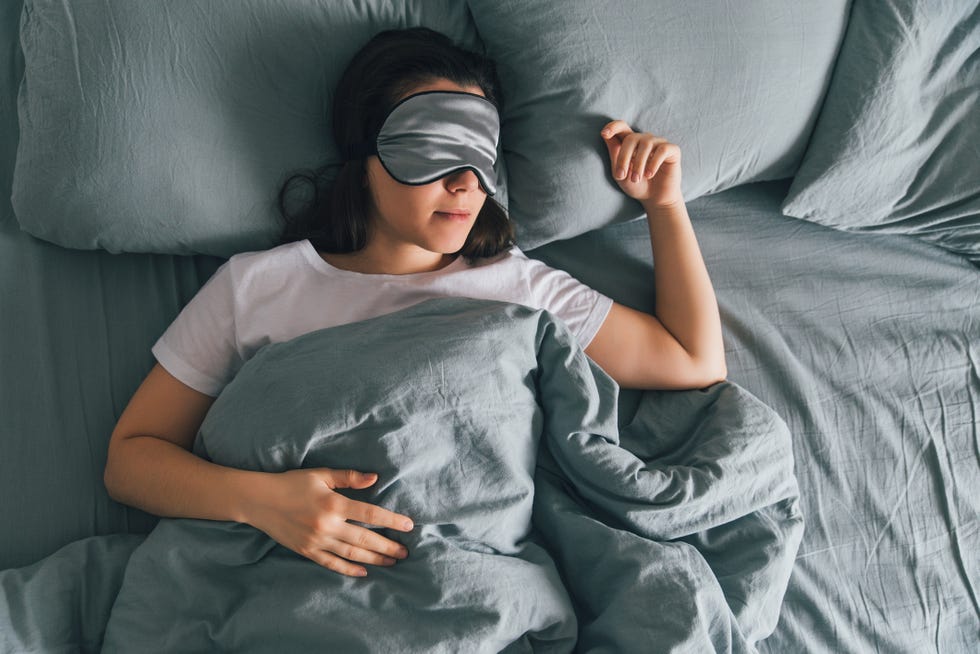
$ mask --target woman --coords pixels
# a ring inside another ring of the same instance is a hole
[[[410,532],[411,518],[337,494],[336,488],[367,488],[378,476],[353,470],[305,469],[276,474],[229,469],[201,459],[190,452],[196,433],[214,399],[239,367],[264,344],[288,340],[303,333],[387,313],[435,296],[452,295],[504,300],[546,309],[568,323],[589,356],[623,387],[674,389],[703,387],[724,379],[726,371],[717,303],[681,195],[680,148],[617,120],[604,126],[599,135],[607,146],[614,179],[626,195],[641,202],[647,214],[657,266],[655,316],[621,306],[563,273],[527,258],[515,246],[507,216],[491,198],[500,95],[492,63],[430,30],[419,28],[380,33],[357,53],[339,83],[334,100],[334,137],[348,159],[323,199],[316,177],[292,177],[279,196],[288,222],[279,248],[233,256],[198,293],[152,349],[158,361],[131,399],[112,434],[105,474],[106,487],[116,500],[161,516],[235,521],[250,524],[284,546],[340,574],[366,576],[363,564],[392,565],[409,554],[401,545],[351,521]],[[298,211],[292,206],[296,182],[311,181],[315,193]]]

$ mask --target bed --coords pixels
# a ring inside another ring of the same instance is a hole
[[[980,7],[975,2],[847,1],[799,7],[761,0],[696,7],[665,0],[619,3],[502,1],[154,3],[17,0],[0,5],[0,508],[0,651],[112,651],[127,641],[105,630],[113,612],[142,615],[132,594],[123,602],[119,591],[133,585],[135,563],[193,577],[195,568],[150,564],[153,542],[165,555],[197,534],[109,500],[102,482],[109,433],[153,362],[149,347],[208,278],[231,254],[270,246],[276,234],[270,195],[284,172],[338,156],[327,141],[326,97],[347,56],[378,29],[421,24],[438,29],[496,59],[504,92],[501,170],[505,202],[527,254],[566,271],[625,305],[652,310],[654,265],[646,223],[605,174],[598,128],[617,116],[678,143],[684,153],[684,193],[722,312],[729,381],[700,391],[645,392],[611,389],[577,357],[580,375],[597,380],[571,407],[609,399],[589,415],[591,433],[623,431],[594,444],[643,459],[646,472],[725,443],[714,466],[744,480],[703,514],[684,530],[665,528],[637,497],[603,505],[602,471],[557,444],[537,467],[534,548],[551,553],[575,615],[506,645],[486,631],[454,632],[449,600],[432,600],[429,614],[376,641],[377,651],[586,651],[975,652],[980,639],[980,153]],[[270,626],[250,640],[212,640],[213,646],[280,652],[296,634],[264,614],[229,608],[243,627]],[[693,556],[711,583],[671,587],[683,574],[650,551]],[[383,345],[431,307],[420,307],[374,330]],[[533,334],[562,329],[544,317],[504,307]],[[502,598],[495,615],[544,613],[545,600],[521,603]],[[656,622],[690,600],[684,625]],[[588,549],[572,518],[600,529]],[[772,482],[752,496],[747,468]],[[487,309],[451,303],[436,313]],[[767,555],[752,563],[753,542]]]

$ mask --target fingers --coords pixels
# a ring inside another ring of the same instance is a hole
[[[607,140],[622,134],[632,133],[633,131],[629,124],[622,120],[613,120],[604,126],[601,131],[601,135]]]
[[[649,163],[651,154],[657,146],[656,142],[652,139],[648,139],[643,142],[643,146],[637,149],[633,164],[633,173],[630,179],[635,182],[652,177],[650,173]]]
[[[633,155],[628,163],[627,178],[632,182],[640,182],[641,176],[645,176],[646,164],[655,145],[653,138],[644,138],[639,141],[633,151]]]
[[[612,160],[613,166],[613,179],[640,182],[641,176],[645,175],[646,165],[651,153],[661,140],[649,134],[632,132],[624,137]]]
[[[328,569],[343,575],[357,577],[363,577],[367,575],[367,570],[363,566],[357,565],[327,551],[318,549],[309,551],[301,551],[300,553],[316,563]]]
[[[654,177],[664,162],[678,163],[680,159],[680,149],[666,140],[647,133],[636,133],[625,121],[615,120],[605,124],[600,133],[609,151],[614,179],[635,182]]]
[[[410,518],[369,503],[352,500],[338,493],[332,493],[325,501],[324,508],[330,516],[317,525],[319,545],[313,546],[311,542],[305,551],[300,553],[334,571],[350,576],[366,576],[367,570],[351,562],[389,566],[408,556],[408,550],[401,544],[383,536],[370,529],[350,524],[350,521],[407,532],[414,528],[414,523]],[[365,487],[377,482],[377,474],[348,470],[322,469],[326,472],[333,473],[331,477],[335,487]]]
[[[348,499],[339,494],[334,500],[340,504],[336,511],[345,515],[347,519],[371,525],[390,528],[400,531],[411,531],[414,527],[412,520],[406,516],[392,512],[375,505]]]
[[[331,501],[338,503],[333,510],[344,515],[349,519],[368,524],[395,529],[401,531],[410,531],[414,528],[414,524],[408,516],[398,514],[368,503],[351,500],[341,495],[331,495]],[[378,477],[376,473],[366,473],[353,470],[337,470],[322,468],[313,471],[324,475],[331,489],[338,488],[364,488],[372,485],[376,482]]]
[[[607,147],[610,161],[614,163],[617,161],[621,147],[621,139],[620,135],[632,133],[631,129],[625,121],[615,120],[605,125],[601,131],[601,135]],[[616,174],[615,168],[612,174]]]
[[[333,501],[328,509],[328,514],[319,519],[310,533],[303,537],[295,551],[300,554],[329,569],[348,576],[366,576],[367,570],[356,563],[386,566],[394,565],[397,561],[408,557],[409,551],[404,545],[384,537],[372,530],[350,524],[347,520],[354,519],[338,507],[339,499],[350,502],[338,495],[338,500]]]
[[[366,576],[367,570],[353,562],[384,566],[392,566],[399,560],[407,558],[409,553],[407,548],[401,544],[386,538],[371,530],[344,522],[341,516],[335,516],[334,520],[328,520],[329,525],[322,525],[302,548],[297,549],[298,553],[333,571],[350,576]]]
[[[656,144],[652,150],[652,154],[647,161],[644,173],[644,177],[651,179],[665,162],[679,163],[680,159],[680,150],[678,146],[665,141]]]
[[[626,179],[630,171],[630,165],[639,142],[637,138],[625,138],[620,148],[613,166],[613,177],[618,180]]]
[[[364,488],[371,485],[376,482],[378,477],[376,473],[367,473],[349,469],[340,470],[325,468],[312,470],[321,475],[328,484],[329,488]]]
[[[347,559],[381,565],[393,565],[395,561],[407,558],[409,553],[406,547],[399,543],[386,538],[371,530],[353,525],[346,524],[336,532],[336,536],[330,540],[325,548]]]

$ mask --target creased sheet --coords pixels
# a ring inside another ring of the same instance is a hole
[[[773,629],[802,529],[787,429],[770,409],[730,383],[703,391],[645,395],[636,419],[620,435],[616,418],[616,384],[586,358],[565,327],[548,314],[514,305],[463,299],[439,299],[362,323],[318,331],[259,351],[218,398],[201,427],[196,452],[224,465],[271,472],[316,465],[378,472],[380,481],[368,489],[340,491],[414,518],[412,533],[383,532],[408,546],[410,557],[391,567],[370,567],[367,578],[349,578],[319,567],[246,525],[196,520],[163,520],[131,557],[106,630],[105,651],[306,651],[328,646],[334,651],[583,651],[601,648],[665,651],[682,646],[704,651],[748,651]]]

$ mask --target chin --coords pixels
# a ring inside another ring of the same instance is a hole
[[[469,231],[461,237],[439,239],[437,242],[430,243],[428,250],[442,254],[457,254],[464,246],[469,236]]]
[[[448,255],[458,254],[465,244],[465,240],[459,243],[445,244],[440,246],[432,250],[441,254]]]

